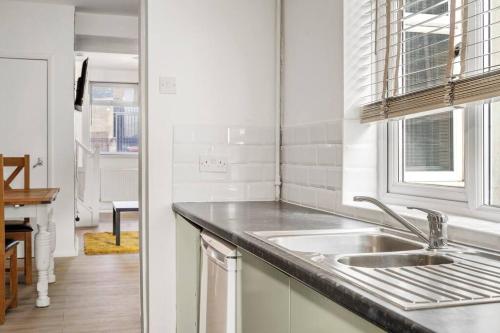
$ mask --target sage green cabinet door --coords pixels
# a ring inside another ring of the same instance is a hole
[[[240,250],[241,254],[240,286],[239,301],[240,307],[238,310],[238,331],[242,333],[289,333],[289,277],[277,269],[251,254]]]
[[[367,321],[321,295],[308,287],[290,278],[290,301],[291,333],[302,333],[306,332],[315,333],[359,333],[363,332],[374,333],[383,332],[382,330]]]
[[[200,237],[201,231],[177,214],[176,219],[176,312],[177,326],[176,331],[179,333],[198,333],[199,303],[199,292],[200,258],[201,254]]]

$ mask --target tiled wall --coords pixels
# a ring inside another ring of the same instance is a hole
[[[335,210],[337,202],[340,198],[342,186],[342,121],[335,121],[282,128],[282,159],[281,163],[282,173],[282,200],[295,203],[307,206],[331,211]]]
[[[173,176],[174,182],[173,191],[174,201],[178,202],[187,201],[232,201],[255,200],[274,200],[275,150],[275,135],[274,128],[270,127],[189,126],[176,126],[174,130],[174,167]],[[228,160],[227,173],[214,173],[200,172],[199,159],[205,155],[222,157]]]

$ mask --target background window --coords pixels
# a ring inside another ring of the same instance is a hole
[[[402,121],[402,126],[400,143],[402,150],[399,157],[402,161],[400,170],[401,180],[406,183],[425,184],[460,187],[464,187],[464,110],[454,110],[426,116],[406,119]]]
[[[138,84],[100,83],[91,83],[90,95],[91,101],[91,126],[90,135],[92,147],[102,152],[120,153],[127,152],[138,152],[139,111]]]

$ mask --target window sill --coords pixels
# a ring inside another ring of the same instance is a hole
[[[500,251],[500,223],[490,221],[461,215],[451,214],[447,214],[449,219],[448,222],[448,234],[449,240],[455,242],[466,245],[494,251]],[[343,204],[339,209],[341,213],[366,222],[373,223],[398,229],[408,231],[406,228],[378,209],[368,204],[360,203]],[[394,211],[414,224],[420,229],[428,234],[428,223],[426,218],[426,214],[416,211],[408,210],[405,206],[395,205],[387,205]]]

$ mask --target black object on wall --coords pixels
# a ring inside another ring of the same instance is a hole
[[[81,75],[78,79],[77,83],[75,100],[74,105],[75,110],[80,111],[81,113],[82,109],[84,92],[87,78],[88,57],[87,59],[85,59],[82,65]]]

